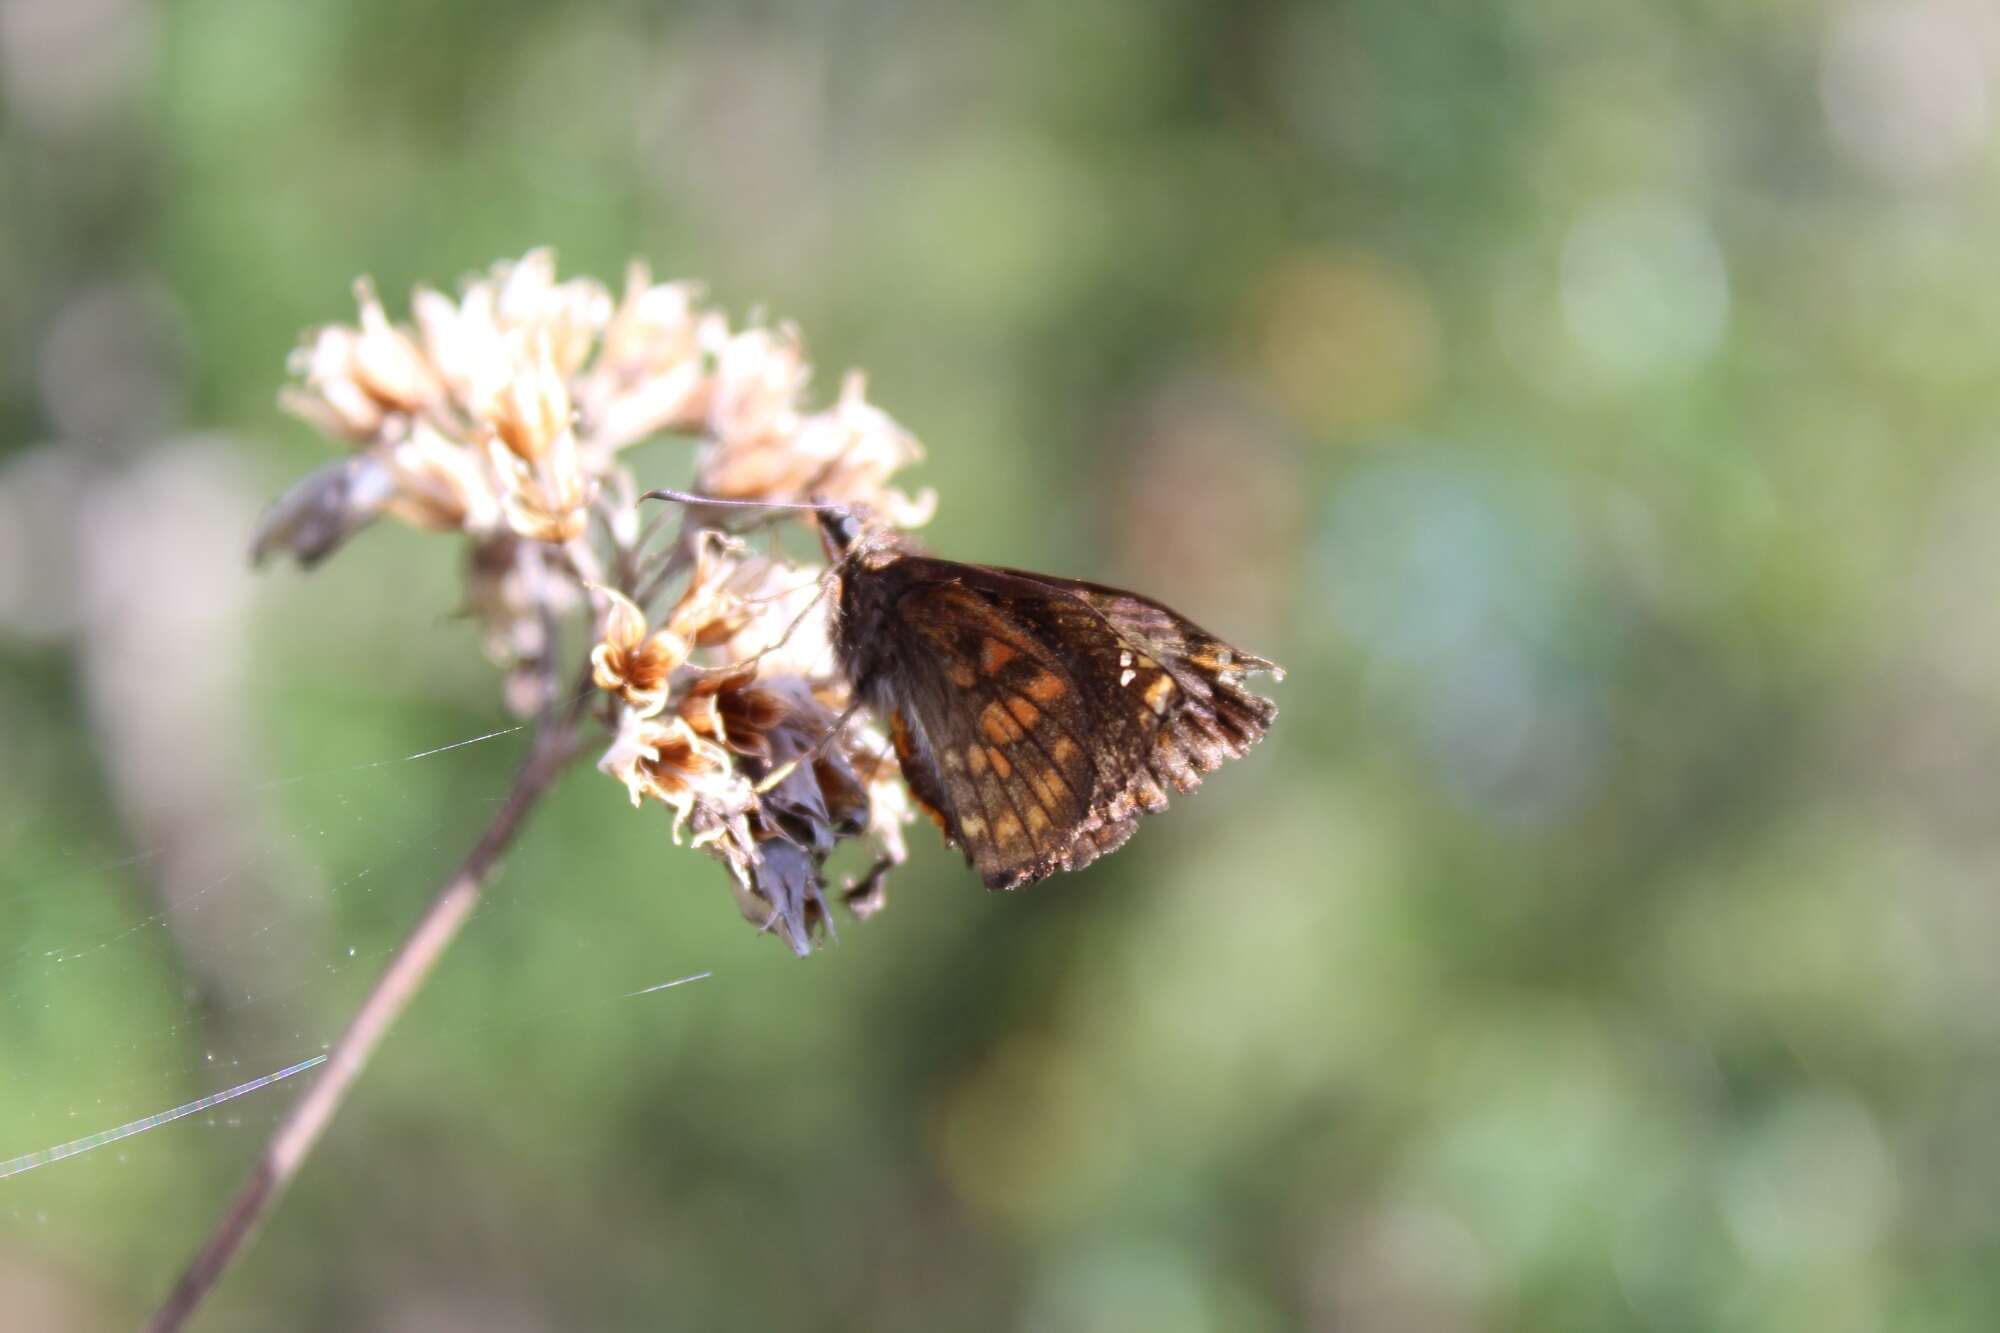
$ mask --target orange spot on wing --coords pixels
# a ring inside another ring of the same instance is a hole
[[[1024,728],[1033,728],[1040,716],[1040,711],[1026,699],[1017,696],[1009,698],[1006,702],[1007,709],[1014,719]]]
[[[988,740],[997,745],[1007,744],[1022,738],[1025,733],[998,701],[987,703],[982,711],[980,721],[981,728]]]
[[[1010,778],[1013,770],[1011,762],[1002,750],[995,748],[988,748],[985,753],[987,759],[995,773],[1003,780]]]
[[[1067,692],[1067,687],[1060,677],[1051,672],[1041,671],[1025,685],[1025,692],[1038,703],[1047,704],[1063,696]]]
[[[989,675],[996,673],[1009,662],[1020,655],[1018,650],[996,638],[988,637],[983,641],[981,648],[980,670]]]

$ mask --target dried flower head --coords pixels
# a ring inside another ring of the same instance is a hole
[[[838,715],[803,676],[760,676],[748,670],[705,681],[690,692],[681,709],[696,731],[715,738],[737,756],[740,769],[753,778],[761,797],[749,820],[757,851],[742,882],[745,915],[769,928],[780,928],[797,952],[806,953],[813,930],[832,925],[825,896],[824,865],[842,841],[873,836],[877,854],[861,892],[851,880],[841,896],[867,911],[879,904],[878,887],[885,869],[905,859],[900,827],[909,812],[899,793],[879,810],[873,805],[883,762],[880,752],[867,748],[873,738],[849,736]]]
[[[723,522],[721,509],[681,514],[683,530],[659,547],[635,505],[641,487],[619,459],[626,447],[669,431],[692,437],[696,483],[702,494],[756,501],[822,496],[867,506],[897,525],[927,520],[935,497],[895,490],[891,478],[922,455],[916,440],[866,397],[864,379],[850,374],[832,406],[812,411],[804,401],[812,376],[797,329],[784,324],[732,330],[693,282],[656,282],[645,264],[633,263],[618,297],[591,279],[558,280],[553,252],[543,248],[469,281],[456,299],[424,286],[412,295],[412,324],[396,324],[368,281],[356,283],[357,323],[311,330],[294,356],[282,406],[351,451],[290,489],[268,512],[255,541],[257,556],[283,551],[310,567],[383,513],[423,530],[468,538],[466,610],[481,625],[486,654],[507,672],[505,698],[518,714],[551,707],[560,688],[558,627],[586,604],[597,612],[586,675],[606,695],[610,741],[598,767],[624,785],[633,804],[670,811],[669,834],[722,860],[746,917],[806,953],[816,931],[829,928],[827,864],[845,843],[866,842],[871,851],[836,894],[861,916],[880,904],[883,873],[904,858],[902,828],[912,815],[890,746],[867,717],[846,718],[847,686],[833,674],[819,566],[775,553],[751,555],[741,542],[703,525]]]
[[[916,440],[866,399],[865,377],[855,372],[846,377],[836,406],[813,415],[801,412],[797,402],[810,374],[795,330],[786,325],[778,330],[747,329],[720,348],[709,407],[710,442],[697,460],[697,486],[703,493],[733,499],[794,501],[814,497],[867,507],[899,527],[921,526],[935,510],[935,494],[927,490],[914,498],[887,485],[892,474],[922,458]]]

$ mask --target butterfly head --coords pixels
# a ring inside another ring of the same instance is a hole
[[[872,566],[880,563],[883,555],[897,552],[902,543],[900,535],[865,506],[815,501],[815,513],[823,547],[829,564],[856,562]]]
[[[816,516],[823,546],[830,561],[838,561],[861,540],[863,532],[863,523],[860,515],[851,506],[832,504],[817,511]]]

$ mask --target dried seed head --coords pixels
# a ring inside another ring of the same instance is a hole
[[[356,324],[315,329],[293,356],[285,407],[355,452],[286,493],[259,528],[257,555],[280,549],[313,564],[381,512],[424,530],[459,532],[471,539],[466,608],[482,624],[487,654],[508,672],[507,701],[519,713],[547,706],[557,678],[555,625],[592,595],[601,618],[589,665],[593,683],[616,698],[616,733],[599,766],[624,784],[634,802],[670,808],[673,830],[725,862],[745,913],[803,951],[827,919],[826,861],[842,843],[864,838],[875,848],[871,866],[840,893],[858,914],[880,905],[883,872],[901,861],[909,803],[883,738],[862,720],[829,734],[847,699],[829,651],[822,572],[703,530],[697,510],[665,559],[687,573],[676,601],[653,623],[635,597],[665,577],[619,451],[666,430],[696,436],[696,488],[715,497],[789,501],[819,495],[870,509],[897,526],[925,522],[935,501],[894,489],[893,476],[922,455],[916,440],[866,397],[865,380],[850,374],[832,406],[812,412],[803,401],[811,372],[796,328],[758,323],[734,333],[692,282],[656,282],[644,263],[630,266],[618,300],[594,280],[558,280],[552,250],[493,265],[454,298],[424,286],[411,296],[413,328],[396,325],[369,283],[358,283]]]
[[[891,475],[922,458],[921,446],[889,416],[867,401],[865,376],[849,374],[834,408],[804,416],[790,406],[803,380],[791,386],[781,410],[772,387],[786,384],[792,353],[767,342],[751,342],[746,333],[732,344],[741,348],[740,383],[730,386],[737,399],[728,411],[710,410],[716,441],[704,448],[697,467],[697,488],[704,493],[734,499],[788,501],[814,497],[868,507],[896,526],[921,526],[935,510],[935,495],[927,491],[914,498],[887,485]],[[758,353],[772,365],[760,377],[753,361]],[[729,363],[716,373],[720,385]]]
[[[892,759],[886,762],[869,734],[833,733],[839,717],[807,680],[797,676],[759,676],[748,670],[699,682],[680,703],[681,715],[694,731],[725,746],[761,794],[747,818],[759,855],[739,884],[739,899],[747,915],[769,928],[779,928],[795,950],[804,954],[816,929],[830,926],[825,897],[825,863],[843,841],[872,836],[876,843],[875,864],[860,887],[850,883],[842,895],[864,912],[878,905],[885,871],[905,858],[900,826],[910,817]]]

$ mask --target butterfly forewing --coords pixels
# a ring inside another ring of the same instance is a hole
[[[1091,723],[1087,697],[1050,643],[1000,605],[957,578],[936,579],[913,567],[892,610],[910,636],[900,673],[910,687],[897,704],[906,745],[924,776],[912,787],[924,801],[937,806],[947,830],[992,887],[1011,887],[1059,869],[1079,827],[1087,821],[1098,778],[1089,746]]]
[[[893,545],[844,573],[837,645],[854,685],[891,721],[900,760],[913,792],[994,888],[1012,888],[1087,863],[1123,843],[1143,813],[1165,807],[1169,789],[1184,791],[1260,737],[1276,712],[1271,702],[1240,688],[1243,675],[1271,664],[1232,648],[1158,602],[1106,586],[919,556]]]

